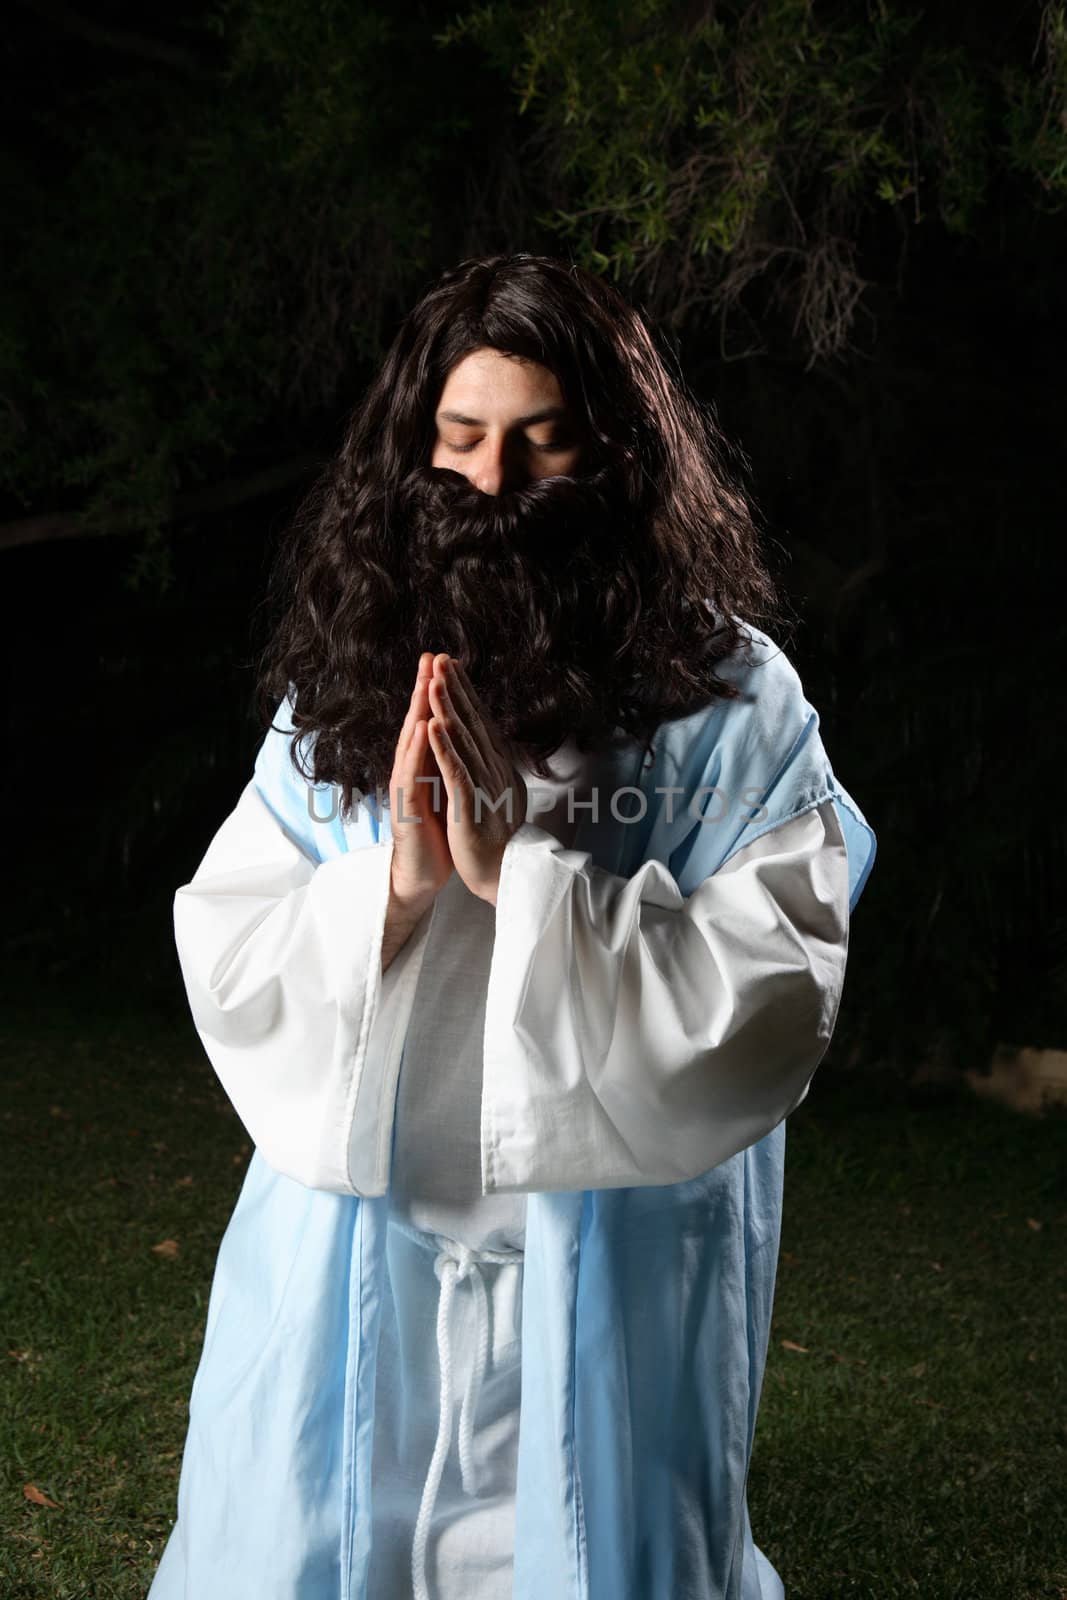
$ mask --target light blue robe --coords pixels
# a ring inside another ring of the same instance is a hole
[[[752,1541],[745,1491],[769,1336],[781,1217],[785,1121],[692,1181],[669,1185],[528,1194],[522,1307],[522,1393],[516,1495],[514,1600],[782,1600],[782,1580]],[[388,1194],[370,1198],[310,1188],[272,1169],[256,1150],[219,1250],[200,1365],[193,1385],[175,1525],[149,1594],[153,1600],[389,1600],[368,1594],[376,1344],[382,1303]],[[743,694],[658,729],[653,766],[641,771],[643,753],[605,757],[600,793],[631,784],[648,798],[644,820],[622,825],[602,804],[598,822],[584,814],[573,846],[610,872],[629,878],[647,859],[664,863],[686,897],[741,847],[778,825],[832,798],[848,849],[851,911],[874,864],[875,834],[830,767],[815,713],[788,658],[751,626],[752,645],[719,668]],[[319,862],[352,848],[353,831],[309,818],[308,792],[288,763],[288,739],[271,731],[256,758],[255,786],[285,829]],[[389,811],[368,798],[360,808],[367,844],[390,838]],[[317,814],[328,816],[333,796],[326,785],[314,792]],[[620,812],[641,809],[624,796]]]

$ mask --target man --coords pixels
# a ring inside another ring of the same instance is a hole
[[[753,619],[775,611],[751,516],[714,423],[670,375],[641,319],[609,286],[561,262],[523,255],[462,263],[412,310],[284,550],[273,580],[280,613],[261,674],[271,724],[249,783],[174,905],[177,945],[197,1030],[257,1148],[219,1254],[173,1529],[151,1597],[243,1595],[283,1600],[541,1600],[768,1600],[784,1590],[753,1541],[744,1492],[771,1318],[786,1116],[803,1097],[830,1040],[843,988],[849,917],[874,859],[874,834],[834,775],[794,669]]]

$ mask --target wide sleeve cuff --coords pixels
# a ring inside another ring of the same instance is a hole
[[[761,835],[685,897],[665,865],[650,859],[628,880],[592,864],[589,853],[566,849],[550,834],[528,821],[516,831],[505,850],[497,896],[495,940],[487,994],[481,1131],[483,1192],[564,1190],[674,1183],[696,1177],[768,1133],[800,1101],[831,1039],[843,986],[849,927],[848,861],[844,838],[831,800]]]
[[[426,935],[415,933],[385,975],[394,978],[387,998],[382,991],[381,944],[388,901],[392,843],[375,844],[317,863],[284,831],[251,782],[217,833],[191,882],[177,889],[173,905],[176,945],[194,1024],[221,1082],[252,1139],[271,1166],[309,1186],[342,1193],[379,1194],[386,1187],[392,1100],[406,1016]]]

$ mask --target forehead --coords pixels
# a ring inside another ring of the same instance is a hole
[[[557,377],[546,367],[527,359],[508,355],[494,349],[485,348],[473,351],[458,362],[448,373],[439,402],[438,410],[452,410],[485,420],[511,413],[526,413],[549,406],[563,406],[564,399]]]

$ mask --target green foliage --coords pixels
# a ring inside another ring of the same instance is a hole
[[[1005,71],[1007,154],[1010,166],[1036,180],[1041,190],[1044,210],[1061,211],[1067,194],[1067,10],[1060,0],[1045,5],[1041,17],[1040,37],[1035,55],[1038,72],[1011,67]]]
[[[437,268],[490,240],[535,247],[542,239],[619,282],[657,317],[681,330],[717,317],[723,353],[751,307],[766,339],[779,327],[808,365],[844,354],[868,288],[861,245],[869,221],[895,210],[904,230],[931,220],[962,236],[979,228],[995,176],[1013,174],[1048,209],[1062,208],[1067,180],[1067,26],[1060,0],[1034,12],[1022,59],[993,59],[989,29],[945,40],[931,15],[888,2],[816,6],[809,0],[730,0],[713,8],[668,0],[549,0],[535,8],[510,0],[468,7],[443,28],[432,3],[401,12],[379,0],[213,0],[191,30],[196,70],[140,61],[37,105],[29,119],[44,156],[33,172],[7,151],[0,170],[15,227],[0,302],[0,483],[28,511],[75,511],[91,531],[138,530],[144,542],[135,568],[167,581],[166,530],[179,491],[224,477],[235,459],[276,453],[275,441],[330,417],[381,353],[401,312]]]
[[[809,364],[845,353],[865,286],[859,248],[867,220],[889,206],[917,226],[933,211],[946,229],[963,235],[976,230],[998,163],[1038,181],[1055,204],[1062,203],[1065,51],[1062,6],[1052,4],[1042,16],[1046,68],[1039,76],[985,57],[983,48],[940,40],[934,18],[878,0],[867,5],[817,6],[810,0],[738,0],[711,8],[658,0],[614,6],[602,0],[550,0],[534,10],[514,0],[469,8],[440,36],[443,45],[475,40],[495,70],[508,70],[520,113],[539,125],[538,156],[551,206],[542,218],[584,265],[622,281],[661,321],[679,327],[716,315],[724,329],[752,283],[764,279]]]
[[[176,490],[223,477],[235,453],[272,452],[274,436],[327,413],[356,370],[377,354],[416,277],[429,272],[429,195],[458,112],[449,100],[428,99],[418,53],[435,50],[425,29],[400,26],[392,9],[327,0],[297,8],[277,0],[221,0],[210,21],[220,45],[219,63],[202,76],[115,76],[34,112],[35,127],[58,171],[49,185],[8,164],[18,241],[0,299],[0,473],[5,488],[29,509],[72,505],[91,531],[141,530],[149,556],[171,514]]]

